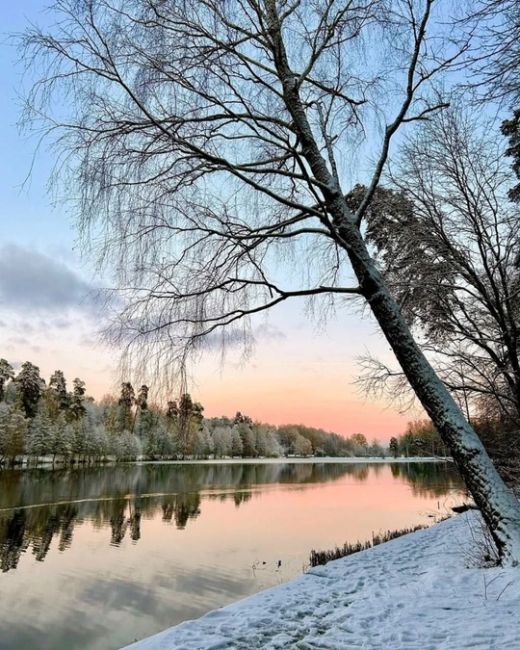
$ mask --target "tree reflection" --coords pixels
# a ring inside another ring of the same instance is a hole
[[[314,464],[142,465],[71,469],[60,471],[6,471],[0,473],[0,568],[4,572],[17,568],[22,554],[30,548],[37,561],[44,561],[55,538],[59,552],[71,547],[75,527],[87,521],[96,528],[110,530],[110,545],[119,546],[128,538],[132,544],[141,539],[141,519],[159,518],[181,530],[202,513],[201,501],[207,498],[233,501],[236,507],[240,507],[262,491],[262,486],[270,484],[306,485],[335,481],[347,476],[357,481],[366,481],[371,473],[376,476],[384,469],[385,465],[313,463]],[[398,481],[405,481],[417,496],[438,497],[463,488],[461,481],[451,464],[417,463],[390,464],[391,475]]]

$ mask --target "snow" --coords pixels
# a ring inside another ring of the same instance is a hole
[[[134,650],[252,650],[256,649],[347,650],[358,648],[374,650],[438,650],[520,648],[520,626],[518,619],[520,604],[519,570],[512,568],[480,568],[478,544],[482,535],[482,522],[477,511],[469,511],[426,529],[391,541],[363,552],[311,569],[299,578],[212,612],[194,621],[188,621],[128,647]]]
[[[238,464],[242,465],[247,464],[313,464],[330,463],[334,464],[391,463],[420,463],[443,462],[453,462],[451,457],[430,456],[400,457],[395,458],[388,456],[384,458],[378,457],[322,457],[311,456],[307,457],[239,458],[198,459],[172,460],[147,460],[131,461],[140,464],[194,464],[198,465],[205,464]]]

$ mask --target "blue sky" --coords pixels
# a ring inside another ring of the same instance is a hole
[[[6,35],[22,31],[29,21],[44,25],[49,19],[42,0],[20,0],[2,4],[1,12],[4,37],[1,42],[0,75],[4,91],[0,108],[0,136],[3,145],[0,162],[0,355],[17,364],[27,359],[39,365],[45,378],[57,368],[63,369],[70,382],[76,375],[84,379],[90,392],[97,397],[116,388],[120,378],[117,372],[118,352],[102,346],[97,336],[102,314],[91,297],[91,289],[102,282],[93,273],[91,260],[81,258],[73,221],[63,205],[52,206],[46,187],[53,164],[52,152],[41,149],[35,158],[36,139],[20,135],[17,125],[20,117],[19,94],[22,90],[22,69],[16,65],[17,53]],[[254,356],[245,364],[232,356],[223,367],[217,355],[202,361],[193,371],[193,392],[205,404],[209,415],[230,414],[238,410],[275,423],[300,421],[345,433],[359,431],[383,437],[402,429],[406,420],[383,404],[364,400],[352,383],[356,373],[356,357],[367,351],[388,357],[388,348],[372,323],[342,310],[322,328],[305,318],[303,303],[282,306],[270,317],[268,327],[258,324],[259,335]]]

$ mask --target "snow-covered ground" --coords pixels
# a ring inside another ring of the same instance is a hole
[[[422,531],[396,539],[366,551],[312,569],[299,578],[210,613],[197,620],[186,622],[128,647],[134,650],[196,650],[313,649],[344,650],[358,648],[374,650],[439,650],[520,648],[520,569],[477,568],[478,554],[476,545],[481,536],[481,520],[477,512],[470,511]]]

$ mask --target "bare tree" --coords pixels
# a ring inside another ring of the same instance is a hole
[[[472,87],[481,88],[483,101],[497,100],[517,107],[520,102],[520,0],[479,0],[470,4],[473,10],[458,21],[475,35],[474,46],[468,58],[472,65],[470,78]]]
[[[470,403],[481,397],[494,400],[502,416],[520,424],[520,272],[518,251],[520,244],[520,205],[508,201],[508,191],[514,179],[504,156],[505,144],[498,136],[499,129],[460,109],[450,109],[437,115],[403,145],[400,163],[391,175],[396,191],[378,189],[379,208],[369,218],[367,237],[376,247],[379,264],[388,285],[399,302],[407,321],[418,333],[423,343],[423,349],[432,353],[436,368],[447,386],[458,395],[469,416]],[[400,373],[387,369],[381,364],[371,364],[373,388],[390,381],[401,390]]]
[[[161,363],[172,361],[172,349],[191,350],[206,337],[293,297],[362,297],[371,309],[409,381],[453,455],[491,531],[504,562],[515,564],[520,560],[520,506],[499,477],[479,439],[417,345],[398,306],[377,270],[362,233],[365,215],[377,189],[394,138],[404,124],[424,119],[447,104],[432,92],[432,81],[458,63],[468,44],[443,31],[445,3],[434,0],[129,0],[59,0],[54,6],[60,17],[52,31],[30,30],[25,39],[28,63],[46,62],[46,72],[36,84],[29,102],[35,118],[52,108],[59,150],[71,153],[71,187],[77,188],[80,220],[85,228],[94,227],[105,244],[104,253],[117,268],[125,306],[120,318],[119,337],[139,344],[149,359],[154,352]],[[366,132],[376,132],[377,124],[383,124],[378,154],[361,201],[354,211],[347,200],[345,183],[366,179],[354,145]],[[304,281],[286,280],[275,260],[287,254],[290,245]]]

